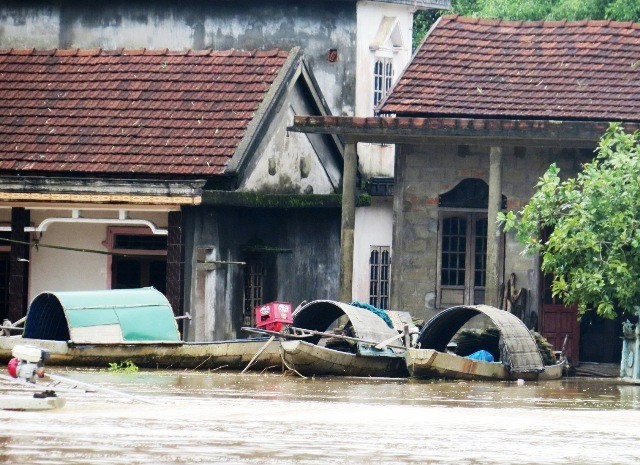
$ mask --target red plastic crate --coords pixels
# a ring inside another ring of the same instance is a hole
[[[285,325],[292,323],[292,307],[291,303],[285,302],[271,302],[255,307],[254,311],[256,326],[259,328],[263,328],[272,331],[280,331],[283,327]]]

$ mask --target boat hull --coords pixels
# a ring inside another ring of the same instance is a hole
[[[405,362],[401,356],[365,356],[333,350],[303,341],[297,340],[281,341],[282,354],[287,366],[294,369],[301,374],[307,376],[319,375],[372,377],[407,377]]]
[[[9,396],[0,396],[0,410],[9,410],[32,411],[51,410],[61,408],[65,405],[66,401],[64,398],[57,397],[35,398],[29,395],[13,395]]]
[[[6,362],[12,358],[11,351],[13,346],[21,344],[34,346],[48,351],[51,355],[46,365],[82,366],[89,367],[108,367],[110,363],[120,363],[128,360],[143,368],[227,369],[231,370],[244,369],[257,352],[266,344],[267,339],[249,339],[200,343],[154,343],[76,344],[59,341],[32,339],[17,337],[0,337],[0,362]],[[272,367],[280,368],[282,364],[278,341],[273,341],[265,348],[250,369],[261,370]]]
[[[411,377],[427,379],[452,379],[498,381],[504,381],[521,379],[534,381],[539,380],[561,379],[565,367],[564,363],[545,367],[543,372],[510,373],[503,364],[479,361],[430,349],[408,349],[405,355],[407,368]]]

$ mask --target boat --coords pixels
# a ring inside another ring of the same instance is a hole
[[[6,395],[0,396],[0,410],[9,410],[32,411],[50,410],[62,408],[66,403],[66,399],[59,397],[50,397],[52,396],[43,397],[25,394],[26,395]]]
[[[418,337],[416,348],[407,349],[405,356],[407,369],[411,377],[427,379],[456,379],[494,381],[529,380],[533,381],[557,379],[562,378],[567,362],[563,359],[552,365],[544,365],[542,356],[533,335],[521,320],[509,312],[486,305],[476,306],[457,306],[442,311],[424,325]],[[489,318],[500,334],[499,352],[500,361],[492,362],[473,359],[447,352],[447,347],[455,335],[469,320],[478,315],[484,315]]]
[[[46,350],[49,355],[47,365],[58,365],[96,367],[106,367],[114,363],[132,362],[139,367],[158,368],[223,369],[235,370],[244,368],[260,350],[264,349],[252,365],[252,369],[261,370],[273,367],[281,368],[282,362],[278,344],[265,337],[205,342],[182,342],[171,307],[165,296],[153,287],[137,289],[70,292],[46,292],[38,295],[29,306],[22,336],[0,336],[0,362],[8,362],[12,357],[11,352],[16,345],[27,345]]]
[[[339,376],[378,377],[406,377],[407,373],[404,358],[404,347],[396,344],[403,335],[389,325],[379,316],[369,310],[330,300],[317,300],[307,304],[294,313],[291,334],[283,334],[283,339],[280,343],[283,359],[286,367],[304,376],[327,375]]]

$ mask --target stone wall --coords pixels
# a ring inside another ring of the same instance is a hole
[[[401,145],[397,149],[394,207],[396,222],[394,228],[392,268],[392,307],[411,312],[415,317],[429,319],[437,313],[436,283],[438,254],[437,250],[438,218],[439,214],[438,196],[449,191],[465,178],[479,178],[489,183],[489,146],[466,146],[460,149],[457,144],[441,143],[419,145]],[[503,160],[503,193],[507,198],[507,209],[519,210],[527,203],[539,178],[551,163],[556,162],[564,176],[575,175],[583,162],[593,159],[593,148],[573,149],[529,145],[525,147],[505,146]],[[512,233],[508,233],[505,240],[504,274],[516,273],[518,286],[531,290],[531,305],[535,305],[539,298],[538,285],[539,276],[537,258],[521,255],[522,248]]]

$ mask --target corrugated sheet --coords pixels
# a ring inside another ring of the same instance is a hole
[[[107,343],[145,341],[179,342],[180,337],[170,304],[164,295],[152,287],[137,289],[67,292],[46,292],[39,295],[31,302],[27,315],[24,338],[52,340],[68,340],[78,343]]]
[[[317,300],[309,303],[296,312],[293,319],[293,326],[296,327],[318,331],[326,331],[335,320],[344,316],[348,317],[352,324],[355,337],[368,341],[379,343],[389,339],[397,335],[397,331],[389,327],[384,320],[370,311],[339,302],[326,300]],[[317,343],[320,337],[309,338],[307,342]]]

